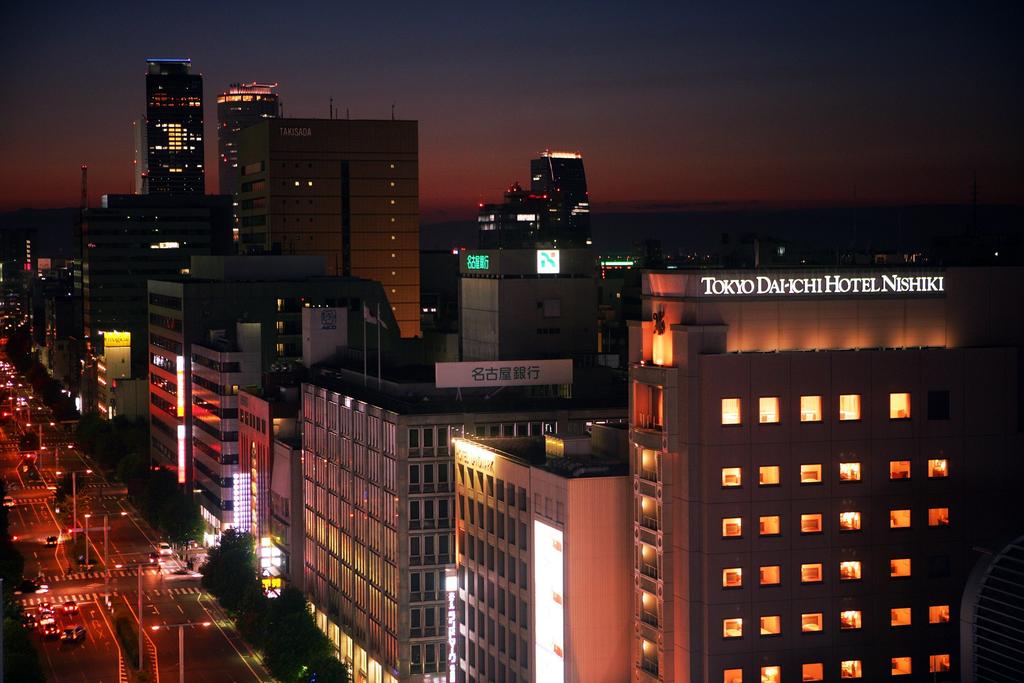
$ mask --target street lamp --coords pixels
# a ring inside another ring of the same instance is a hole
[[[180,683],[185,683],[184,662],[184,628],[189,627],[209,627],[213,623],[209,621],[203,622],[187,622],[176,624],[155,625],[150,627],[152,631],[157,631],[163,628],[169,630],[175,627],[178,631],[179,657],[179,679]]]
[[[92,515],[89,513],[84,513],[85,525],[84,524],[85,536],[85,562],[86,570],[88,570],[89,564],[89,521]]]

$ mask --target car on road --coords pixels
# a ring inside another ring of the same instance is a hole
[[[15,500],[10,496],[4,496],[3,501],[3,506],[9,508],[15,506]]]
[[[76,602],[72,600],[69,600],[64,602],[62,607],[64,614],[75,614],[79,612],[79,608]]]
[[[61,635],[61,629],[57,626],[55,622],[51,622],[41,626],[41,630],[42,634],[45,638],[55,638]]]
[[[46,547],[56,547],[59,543],[59,536],[51,535],[46,537],[45,542]]]
[[[173,549],[169,543],[165,542],[160,542],[158,545],[159,554],[163,556],[168,556],[173,555]]]
[[[157,552],[151,552],[148,557],[148,561],[151,565],[157,563],[160,559],[160,554]]]
[[[67,642],[71,643],[80,642],[85,639],[86,631],[84,627],[80,625],[64,629],[60,636],[62,642]]]

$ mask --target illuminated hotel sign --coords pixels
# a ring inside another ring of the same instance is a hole
[[[466,255],[466,266],[467,270],[489,270],[490,265],[488,254],[475,254],[471,253]]]
[[[538,385],[571,384],[573,380],[573,368],[571,359],[553,359],[547,360],[496,361],[435,363],[435,383],[438,388],[517,386]]]
[[[564,568],[563,535],[561,531],[538,520],[534,520],[534,598],[536,633],[535,643],[536,683],[563,683],[565,674],[564,629]]]
[[[560,255],[559,250],[555,249],[536,250],[537,274],[558,274],[560,271]]]
[[[123,348],[131,346],[131,333],[127,331],[106,331],[102,333],[104,338],[104,348]]]
[[[448,674],[448,683],[456,683],[458,654],[457,649],[457,622],[456,601],[458,586],[458,579],[454,569],[447,569],[445,580],[446,604],[446,630],[448,650],[447,656]]]
[[[184,417],[185,413],[184,360],[184,356],[176,356],[176,387],[177,409],[176,411],[177,417]]]
[[[700,276],[700,295],[719,297],[768,296],[865,295],[903,294],[941,294],[945,292],[943,275],[909,275],[893,273],[854,275],[831,274],[802,276],[782,275],[743,275],[726,277]]]

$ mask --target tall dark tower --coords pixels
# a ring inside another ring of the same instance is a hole
[[[217,99],[218,133],[218,159],[219,193],[233,195],[238,192],[238,156],[237,135],[240,130],[257,123],[264,118],[271,118],[279,116],[279,107],[278,94],[272,91],[278,84],[253,83],[244,84],[236,83],[230,85],[227,91],[219,95]]]
[[[585,246],[591,243],[589,215],[589,203],[584,166],[581,154],[577,152],[564,152],[545,150],[539,158],[531,160],[531,194],[547,197],[550,202],[550,234],[558,246]]]
[[[139,173],[142,193],[184,195],[205,193],[203,122],[202,76],[190,74],[191,64],[190,59],[147,59],[145,144],[139,147],[140,156],[144,151],[144,163]]]

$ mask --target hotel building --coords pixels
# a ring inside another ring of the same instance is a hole
[[[594,424],[593,437],[605,432],[621,435],[621,446],[610,453],[591,452],[591,435],[453,440],[456,474],[458,597],[450,606],[449,620],[458,642],[458,656],[450,662],[449,680],[471,683],[497,681],[504,683],[618,683],[628,680],[632,602],[631,528],[623,522],[630,517],[632,480],[628,476],[625,429]]]
[[[634,547],[632,681],[759,683],[847,680],[957,680],[960,666],[960,603],[967,577],[980,555],[1021,523],[1019,510],[1009,502],[1022,481],[1021,450],[1024,269],[675,271],[643,273],[643,320],[630,322],[630,425]]]
[[[449,667],[455,644],[448,622],[455,577],[455,481],[452,439],[467,434],[482,436],[537,436],[547,433],[584,434],[590,422],[625,419],[625,408],[606,399],[534,398],[512,386],[487,399],[480,389],[436,389],[431,373],[411,368],[386,372],[379,389],[365,387],[359,370],[321,369],[301,387],[301,417],[305,546],[304,590],[315,609],[316,624],[331,638],[341,659],[351,664],[355,683],[450,683]]]

